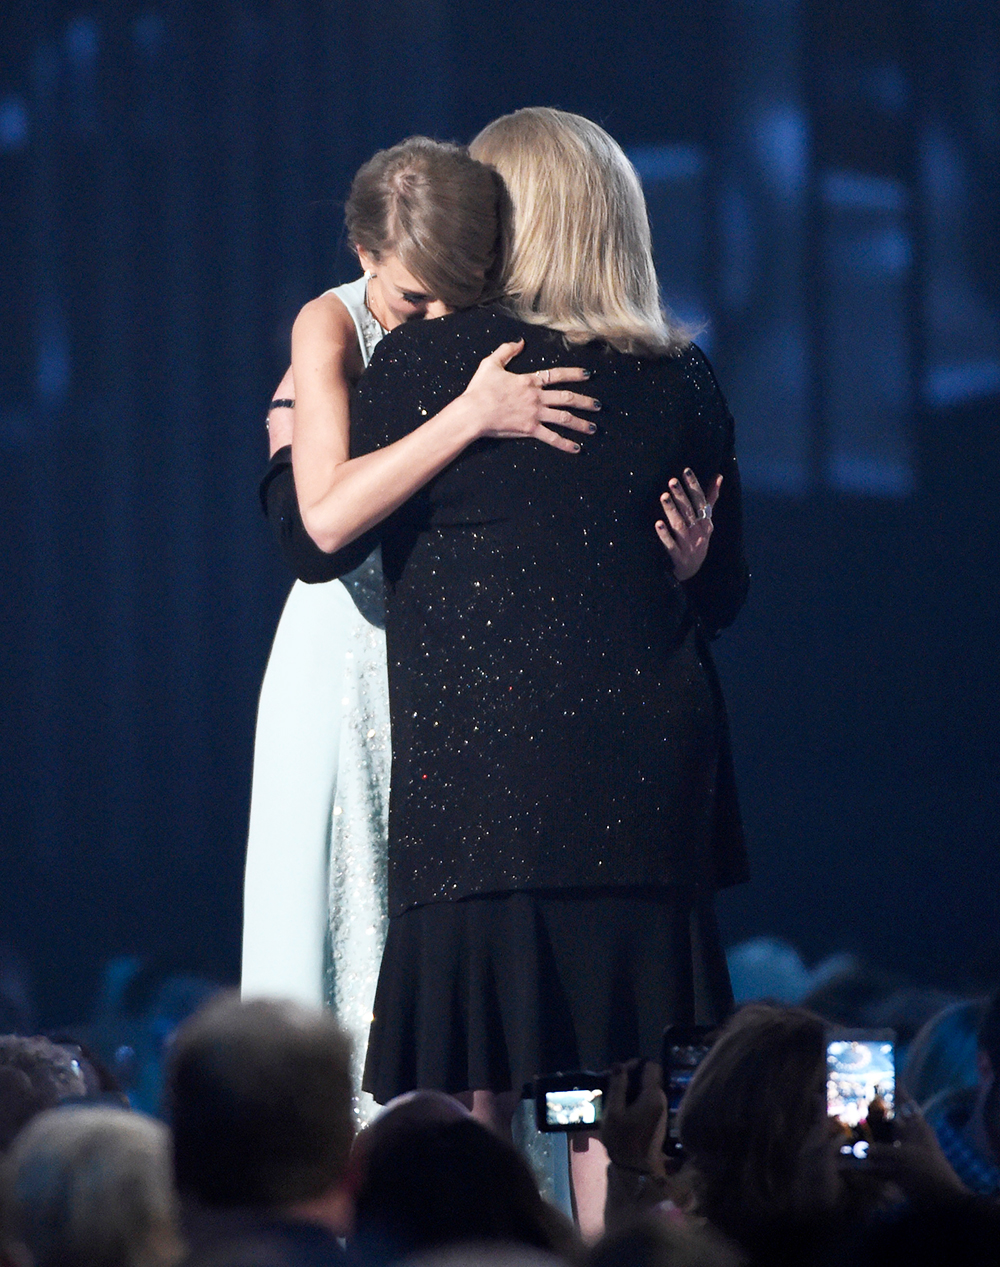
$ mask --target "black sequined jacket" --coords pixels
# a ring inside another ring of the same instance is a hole
[[[725,710],[707,642],[735,618],[745,598],[749,578],[742,547],[740,486],[730,415],[704,354],[692,346],[680,354],[642,357],[619,353],[599,343],[568,348],[561,337],[490,307],[403,326],[380,343],[352,401],[352,453],[368,452],[404,436],[463,390],[481,359],[503,342],[524,336],[526,348],[511,367],[519,372],[576,363],[593,371],[586,390],[602,402],[598,431],[575,456],[532,441],[478,441],[366,539],[326,556],[306,537],[295,507],[287,450],[272,463],[261,494],[288,557],[303,580],[322,581],[349,571],[378,538],[383,550],[392,732],[389,901],[391,914],[421,903],[510,890],[681,884],[708,890],[745,880],[747,869]],[[654,531],[660,493],[689,465],[705,487],[720,470],[724,476],[708,558],[693,580],[680,584]]]

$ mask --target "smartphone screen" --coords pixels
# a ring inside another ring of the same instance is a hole
[[[895,1033],[890,1030],[831,1030],[827,1037],[827,1111],[843,1128],[845,1138],[840,1153],[864,1161],[871,1141],[882,1137],[895,1112]]]
[[[600,1075],[582,1072],[575,1074],[561,1074],[542,1077],[535,1080],[536,1122],[538,1130],[548,1132],[596,1129],[600,1125],[604,1102],[605,1078]]]
[[[603,1104],[603,1091],[598,1088],[579,1088],[579,1089],[551,1091],[546,1092],[545,1101],[546,1123],[550,1128],[561,1129],[577,1127],[592,1127],[600,1124]]]
[[[717,1028],[706,1026],[673,1026],[664,1031],[662,1063],[665,1093],[667,1098],[668,1114],[667,1136],[664,1145],[665,1152],[679,1152],[680,1147],[677,1126],[677,1120],[680,1103],[698,1067],[712,1046],[717,1033]]]

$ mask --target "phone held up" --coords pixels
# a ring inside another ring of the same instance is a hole
[[[566,1132],[599,1129],[608,1085],[608,1074],[579,1071],[536,1077],[534,1084],[537,1129],[541,1132]]]
[[[892,1029],[848,1029],[832,1027],[827,1032],[826,1059],[827,1081],[827,1110],[829,1117],[835,1120],[844,1135],[839,1150],[842,1164],[849,1167],[866,1166],[871,1143],[892,1142],[895,1111],[895,1033]]]
[[[599,1129],[608,1087],[609,1073],[580,1072],[562,1073],[536,1078],[534,1085],[537,1129],[544,1132],[567,1132]],[[668,1103],[668,1124],[664,1150],[667,1155],[680,1157],[680,1146],[677,1130],[677,1115],[681,1099],[696,1069],[710,1048],[716,1033],[715,1028],[706,1026],[671,1026],[664,1031],[661,1058],[664,1088]],[[644,1061],[640,1061],[629,1070],[626,1103],[631,1104],[640,1094]]]
[[[663,1084],[668,1106],[667,1132],[664,1144],[664,1153],[680,1161],[682,1154],[677,1123],[680,1103],[698,1067],[709,1051],[717,1035],[717,1026],[668,1026],[663,1035],[662,1054]]]

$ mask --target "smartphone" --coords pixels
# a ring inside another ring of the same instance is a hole
[[[890,1029],[853,1029],[831,1028],[827,1034],[827,1114],[837,1122],[844,1134],[840,1149],[842,1161],[848,1165],[866,1164],[870,1143],[891,1141],[895,1111],[895,1032]]]
[[[573,1073],[562,1073],[535,1078],[534,1085],[537,1129],[542,1132],[564,1132],[599,1129],[608,1082],[608,1075],[582,1071]]]
[[[699,1065],[710,1050],[718,1031],[716,1026],[671,1026],[664,1031],[661,1057],[664,1090],[667,1098],[668,1113],[667,1132],[664,1144],[664,1153],[680,1158],[681,1148],[677,1126],[678,1113],[681,1101]]]

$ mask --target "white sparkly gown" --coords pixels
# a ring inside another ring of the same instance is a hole
[[[340,580],[314,585],[294,583],[280,619],[262,685],[257,719],[245,885],[241,991],[244,997],[280,997],[331,1008],[354,1041],[355,1087],[360,1084],[386,923],[386,847],[391,753],[381,565],[378,549],[360,567]],[[365,366],[384,331],[365,306],[366,278],[334,289],[354,319]],[[360,1122],[370,1117],[375,1102],[363,1094],[355,1104]]]

